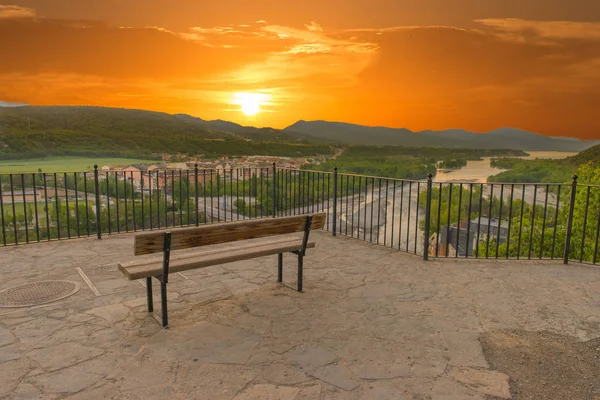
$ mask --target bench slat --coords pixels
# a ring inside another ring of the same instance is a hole
[[[273,245],[279,243],[287,243],[291,241],[296,241],[302,239],[296,234],[285,235],[268,237],[255,239],[251,239],[239,242],[235,242],[207,247],[190,249],[186,252],[180,253],[172,253],[170,257],[170,262],[173,262],[212,254],[216,254],[244,248],[251,248],[256,246]],[[127,268],[158,263],[162,264],[163,260],[163,256],[153,255],[146,255],[142,257],[138,257],[134,260],[127,262],[119,262],[118,265]]]
[[[299,232],[305,229],[306,215],[298,216],[239,221],[172,230],[171,251],[197,247],[265,237],[275,235],[281,235]],[[136,235],[134,239],[134,255],[141,255],[162,252],[165,232],[152,232]],[[311,229],[323,229],[326,217],[325,213],[313,214]]]
[[[223,264],[255,258],[298,250],[302,248],[302,238],[294,238],[289,240],[275,243],[268,243],[260,246],[253,244],[230,249],[226,251],[221,250],[217,252],[213,250],[202,253],[196,253],[186,258],[172,261],[169,266],[169,274],[200,268]],[[119,264],[119,269],[128,279],[133,280],[162,275],[162,262],[154,262],[149,264],[131,266]],[[315,241],[309,241],[306,248],[315,248]]]

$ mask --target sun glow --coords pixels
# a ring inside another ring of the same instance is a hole
[[[234,98],[231,104],[235,104],[240,105],[241,111],[247,116],[253,116],[261,112],[261,106],[268,100],[270,96],[262,93],[253,93],[242,92],[234,94]]]

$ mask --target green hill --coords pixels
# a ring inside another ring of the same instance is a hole
[[[259,135],[254,132],[234,134],[223,130],[208,128],[190,119],[164,113],[129,109],[71,106],[25,106],[9,108],[0,107],[0,159],[14,159],[53,156],[95,156],[146,157],[164,153],[211,157],[255,154],[259,155],[304,156],[331,153],[331,149],[325,143],[293,138],[290,134],[275,130]]]
[[[593,161],[600,164],[600,145],[596,145],[589,148],[575,155],[569,157],[565,159],[565,163],[570,164],[575,166],[579,166]]]

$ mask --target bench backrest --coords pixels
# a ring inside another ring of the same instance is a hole
[[[306,227],[307,215],[294,216],[229,222],[178,229],[171,232],[170,250],[177,250],[257,238],[301,232],[305,231]],[[161,232],[152,232],[139,234],[134,237],[134,252],[135,256],[163,252],[165,244],[165,231]],[[326,213],[313,214],[310,229],[323,229],[326,218]]]

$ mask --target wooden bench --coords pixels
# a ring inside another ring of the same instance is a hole
[[[278,254],[278,282],[283,282],[283,253],[290,252],[298,255],[298,271],[297,290],[302,292],[303,274],[303,258],[306,253],[306,249],[315,247],[315,241],[309,241],[309,234],[311,229],[323,229],[326,217],[325,213],[318,214],[238,221],[178,229],[171,232],[152,232],[137,234],[134,238],[134,255],[139,256],[162,252],[162,259],[136,261],[118,264],[119,270],[130,280],[146,279],[148,312],[153,313],[152,278],[159,280],[161,291],[162,325],[165,329],[168,325],[167,304],[167,286],[169,274],[233,262]],[[203,247],[199,252],[183,254],[179,257],[171,256],[171,251]],[[233,243],[230,247],[216,246],[226,243]],[[297,236],[299,232],[303,232],[303,236]]]

